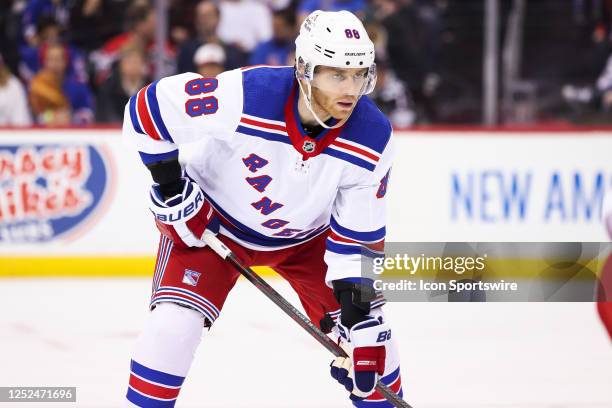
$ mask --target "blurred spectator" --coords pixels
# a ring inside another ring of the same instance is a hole
[[[21,83],[16,77],[12,75],[8,68],[4,63],[0,55],[0,126],[27,126],[31,125],[31,120],[28,106],[26,93]]]
[[[524,44],[522,73],[525,78],[534,79],[549,82],[575,81],[587,77],[593,78],[598,75],[601,68],[605,63],[610,50],[603,27],[599,28],[598,23],[601,17],[601,10],[594,7],[591,1],[584,0],[576,1],[540,0],[536,2],[526,2],[523,32]],[[574,58],[567,58],[570,54]]]
[[[204,44],[217,44],[221,46],[225,52],[226,60],[225,65],[227,69],[232,69],[246,65],[246,54],[241,51],[237,48],[222,41],[217,35],[220,18],[220,10],[213,0],[204,0],[199,3],[195,10],[195,18],[196,38],[187,41],[180,47],[178,58],[178,72],[195,72],[194,57],[197,49]]]
[[[272,35],[272,31],[271,12],[266,6],[255,0],[221,0],[220,5],[221,19],[219,24],[218,33],[220,39],[225,42],[236,46],[246,52],[251,52],[256,45],[270,39]]]
[[[351,12],[358,16],[361,20],[364,18],[366,6],[366,0],[300,0],[298,10],[300,24],[307,16],[307,15],[316,10],[333,11],[337,11],[346,10]]]
[[[217,44],[206,44],[199,47],[194,56],[194,63],[197,68],[197,72],[204,77],[215,77],[219,74],[225,71],[225,53],[222,47]]]
[[[25,8],[22,18],[22,35],[25,43],[34,46],[38,45],[36,38],[36,24],[41,17],[51,17],[58,21],[62,27],[67,28],[69,20],[69,0],[29,0]]]
[[[250,65],[256,65],[261,64],[278,66],[281,65],[293,65],[295,57],[293,51],[295,47],[294,42],[296,34],[296,17],[291,9],[274,11],[272,23],[273,31],[273,36],[271,40],[261,43],[254,49],[249,62]]]
[[[377,62],[377,82],[374,90],[369,96],[383,113],[389,118],[393,126],[399,128],[404,128],[414,124],[416,116],[412,102],[408,95],[404,85],[389,68],[384,61]]]
[[[101,86],[98,93],[96,115],[97,122],[108,123],[119,123],[123,120],[124,108],[130,97],[151,80],[147,76],[146,61],[142,51],[136,48],[128,48],[123,51],[119,60],[113,67],[112,74]]]
[[[20,47],[19,53],[21,58],[19,65],[19,74],[24,81],[29,82],[40,69],[42,61],[42,56],[49,45],[63,43],[62,38],[62,28],[53,17],[44,16],[39,18],[35,35],[37,46],[31,46],[27,45]],[[84,83],[88,82],[85,59],[82,53],[76,48],[72,46],[66,45],[68,53],[68,65],[66,75],[71,78]]]
[[[194,22],[194,17],[196,8],[200,0],[168,0],[168,17],[170,40],[178,49],[187,41],[195,35]]]
[[[598,92],[601,96],[601,104],[605,111],[610,112],[612,111],[612,56],[610,56],[603,71],[599,77],[596,84],[596,88]]]
[[[405,85],[417,108],[417,118],[420,123],[462,123],[479,121],[482,110],[481,94],[482,74],[484,4],[483,0],[373,0],[375,16],[385,28],[387,41],[386,54],[389,60],[389,65],[398,77]],[[500,0],[500,7],[509,2]]]
[[[26,5],[25,0],[9,0],[7,5],[0,7],[0,55],[4,57],[4,62],[12,72],[17,72],[18,62],[19,58],[18,53],[18,46],[21,35],[21,14]]]
[[[530,120],[569,120],[586,123],[599,123],[609,120],[609,112],[605,111],[606,101],[605,86],[593,88],[593,78],[597,78],[610,53],[610,36],[605,34],[609,27],[610,1],[587,1],[559,2],[551,0],[525,3],[524,23],[522,29],[523,43],[520,71],[521,79],[528,82],[534,90],[529,104],[525,103]],[[600,80],[603,85],[605,81],[605,71]],[[517,120],[510,114],[509,120]]]
[[[376,62],[381,61],[385,61],[387,64],[389,60],[387,53],[387,36],[386,31],[379,21],[372,19],[367,19],[364,23],[364,28],[365,28],[369,38],[370,38],[374,45],[376,58]]]
[[[439,46],[441,31],[440,24],[440,16],[432,5],[433,1],[411,1],[403,2],[395,0],[375,0],[377,16],[387,31],[387,54],[389,58],[389,62],[400,79],[411,89],[417,89],[422,85],[427,75],[435,70],[436,59]]]
[[[100,47],[108,40],[121,32],[124,24],[123,17],[130,4],[131,0],[72,0],[73,4],[70,11],[70,27],[68,40],[73,44],[89,52]]]
[[[593,123],[610,122],[610,114],[612,111],[612,54],[608,59],[606,64],[603,70],[595,82],[585,83],[569,83],[564,85],[561,90],[562,97],[567,105],[570,109],[569,114],[566,113],[566,117],[578,122],[585,123]]]
[[[285,9],[289,7],[295,8],[295,4],[293,3],[297,3],[297,0],[257,0],[259,1],[263,4],[264,4],[270,9],[274,11],[281,10]]]
[[[86,85],[66,77],[67,59],[67,50],[63,45],[53,44],[47,47],[43,57],[43,68],[32,80],[30,86],[30,102],[34,116],[37,122],[44,125],[91,124],[93,119],[92,100],[91,94]]]
[[[155,72],[154,60],[155,46],[155,37],[157,20],[155,10],[147,3],[134,2],[127,12],[126,19],[127,31],[114,37],[107,41],[101,49],[92,53],[91,58],[95,65],[96,69],[96,83],[102,83],[110,76],[112,64],[119,59],[121,52],[124,48],[138,48],[144,52],[151,72]],[[162,70],[168,74],[174,71],[174,51],[168,43],[166,46],[166,56]]]

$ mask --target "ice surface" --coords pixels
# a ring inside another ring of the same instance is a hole
[[[396,337],[401,345],[402,369],[405,398],[415,408],[595,408],[612,407],[612,346],[598,319],[593,303],[497,303],[475,304],[421,303],[393,303],[384,307]],[[126,389],[131,348],[146,317],[150,285],[147,279],[0,279],[0,386],[77,386],[77,404],[52,404],[48,406],[109,407],[120,406]],[[205,335],[176,407],[335,407],[350,406],[342,389],[327,376],[331,356],[248,282],[241,280],[230,295],[221,316],[210,332]],[[296,297],[284,281],[272,280],[273,285],[296,304]],[[18,407],[42,405],[19,403]]]

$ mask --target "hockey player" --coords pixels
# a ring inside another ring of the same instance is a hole
[[[210,328],[218,317],[227,296],[239,274],[202,242],[204,230],[213,231],[246,265],[266,265],[275,269],[296,291],[309,318],[325,332],[335,331],[342,336],[352,358],[333,361],[330,374],[349,390],[353,405],[367,407],[391,406],[373,389],[379,379],[401,395],[399,360],[393,335],[381,309],[385,299],[374,293],[370,281],[360,278],[360,255],[381,253],[385,235],[385,196],[393,151],[390,123],[365,95],[374,88],[376,77],[373,45],[360,21],[351,12],[314,12],[303,22],[296,44],[296,67],[251,67],[225,72],[214,78],[204,78],[191,72],[157,80],[134,95],[126,106],[123,134],[135,143],[155,182],[150,193],[151,205],[161,237],[153,281],[150,316],[134,348],[126,405],[145,407],[173,407],[205,328]],[[190,150],[190,159],[183,172],[178,161],[178,145]]]

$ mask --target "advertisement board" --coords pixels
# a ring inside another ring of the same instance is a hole
[[[605,241],[607,237],[601,223],[601,208],[605,194],[610,191],[612,179],[612,131],[570,132],[520,131],[512,132],[480,131],[415,131],[395,132],[396,157],[389,181],[388,202],[387,240],[396,242],[481,241],[485,242],[540,241]],[[0,130],[0,276],[43,275],[139,275],[152,273],[159,235],[148,210],[148,194],[151,178],[131,143],[123,138],[119,129],[31,129],[27,130]]]
[[[612,187],[612,161],[609,156],[612,148],[612,132],[595,131],[557,132],[480,132],[468,131],[422,132],[414,131],[396,136],[397,153],[389,185],[388,241],[487,241],[492,242],[551,241],[603,241],[608,239],[601,222],[601,209],[604,196]]]

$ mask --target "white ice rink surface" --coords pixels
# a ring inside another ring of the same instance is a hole
[[[405,398],[414,408],[570,408],[612,408],[612,346],[600,324],[593,304],[544,303],[466,304],[430,303],[387,304],[386,312],[401,347],[402,369]],[[149,279],[25,279],[21,280],[0,280],[0,386],[77,386],[77,404],[16,404],[17,407],[40,406],[119,407],[126,389],[131,348],[148,312]],[[342,389],[328,377],[329,354],[245,280],[241,280],[230,295],[219,320],[204,338],[176,407],[350,407]],[[272,284],[295,303],[296,297],[282,281],[274,280]]]

